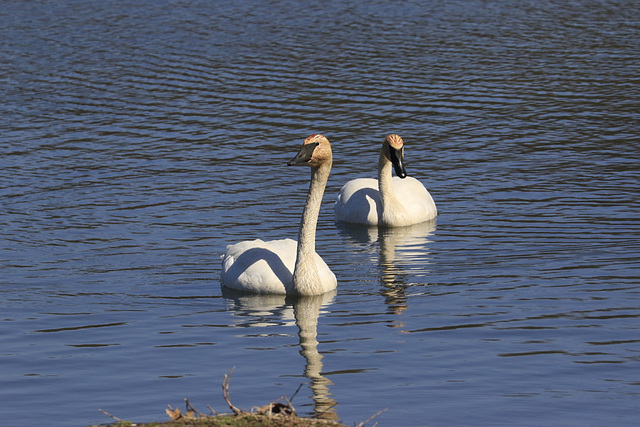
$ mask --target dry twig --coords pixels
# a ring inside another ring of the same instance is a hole
[[[206,417],[206,415],[201,413],[201,412],[194,408],[190,403],[187,398],[183,399],[185,400],[186,411],[192,411],[198,415],[200,417]]]
[[[125,420],[119,418],[101,409],[98,409],[100,412],[112,418],[117,421],[121,422],[125,422]]]
[[[320,415],[324,414],[336,407],[338,404],[339,403],[335,402],[330,405],[328,405],[328,406],[325,410],[321,411],[316,411],[317,414]]]
[[[388,408],[384,408],[373,415],[366,420],[358,424],[356,427],[364,427],[364,425],[387,410],[388,410]]]
[[[304,384],[305,386],[305,383],[303,382],[301,383],[300,383],[298,387],[289,400],[292,401],[299,391]]]
[[[232,374],[235,368],[236,367],[232,368],[229,374],[225,374],[224,379],[222,385],[223,392],[223,396],[230,408],[235,414],[241,414],[242,412],[241,410],[234,406],[231,402],[229,398],[229,386],[231,374]]]
[[[282,396],[281,400],[282,399],[284,399],[286,401],[291,412],[291,414],[296,415],[296,413],[295,409],[292,404],[290,400],[286,396]],[[295,397],[295,394],[294,395]]]

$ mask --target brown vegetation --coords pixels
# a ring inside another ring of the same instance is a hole
[[[171,420],[166,422],[144,423],[135,423],[121,419],[103,410],[99,411],[117,421],[109,427],[252,427],[318,427],[322,426],[345,427],[345,425],[336,421],[298,417],[291,401],[300,388],[293,395],[290,399],[284,396],[266,405],[259,407],[255,407],[250,411],[243,411],[232,404],[229,397],[229,384],[232,371],[225,375],[222,385],[223,396],[233,414],[220,414],[210,407],[211,415],[204,414],[192,406],[189,401],[185,398],[185,411],[170,406],[165,410]],[[355,427],[363,427],[382,411],[381,411]]]

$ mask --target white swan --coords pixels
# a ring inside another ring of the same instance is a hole
[[[227,251],[222,260],[221,282],[224,287],[253,293],[266,294],[319,295],[338,287],[336,277],[324,261],[315,251],[315,236],[318,217],[325,188],[332,165],[332,153],[329,141],[319,133],[307,137],[298,154],[287,165],[309,165],[311,169],[311,182],[298,233],[298,242],[290,239],[275,240],[266,242],[261,240],[245,241],[227,247]]]
[[[377,225],[389,227],[406,226],[430,220],[437,216],[437,209],[432,197],[422,183],[416,179],[407,176],[403,161],[404,157],[404,147],[402,139],[399,135],[393,134],[387,136],[383,143],[380,155],[378,169],[378,179],[368,178],[360,178],[349,181],[340,190],[335,206],[335,216],[338,221],[360,224]],[[397,176],[392,178],[392,165],[395,170]]]

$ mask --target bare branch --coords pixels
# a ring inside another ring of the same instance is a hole
[[[296,413],[295,409],[292,404],[290,400],[286,396],[282,396],[281,400],[282,399],[284,399],[287,403],[289,407],[290,411],[291,409],[291,414],[295,415]],[[297,394],[297,391],[296,392]],[[294,395],[295,397],[295,394]]]
[[[100,412],[116,420],[117,421],[121,422],[125,422],[125,420],[119,418],[101,409],[98,409]]]
[[[366,423],[367,423],[387,410],[388,410],[388,408],[384,408],[376,413],[366,420],[358,424],[356,427],[364,427]]]
[[[305,383],[303,381],[298,387],[289,400],[292,401],[297,394],[301,388]]]
[[[191,405],[187,398],[183,399],[185,400],[186,411],[187,411],[191,410],[199,416],[202,417],[207,417],[205,416],[207,415],[203,414]]]
[[[236,407],[232,404],[229,398],[229,386],[231,375],[236,367],[232,368],[229,374],[225,374],[224,379],[222,385],[223,392],[223,396],[230,408],[235,414],[240,414],[242,411]]]

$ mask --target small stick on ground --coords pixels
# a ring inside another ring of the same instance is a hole
[[[203,417],[207,417],[205,416],[207,415],[203,414],[191,405],[187,398],[183,399],[185,400],[186,411],[188,411],[190,410],[197,414],[198,416]]]
[[[125,422],[126,420],[121,419],[101,409],[98,409],[100,412],[112,418],[117,421],[121,422]]]
[[[290,400],[286,396],[282,396],[282,400],[283,398],[287,403],[290,409],[292,414],[295,415],[296,415],[296,413],[295,409],[292,404]],[[297,391],[296,392],[297,394]],[[295,394],[294,395],[295,397]]]
[[[358,424],[356,427],[364,427],[364,425],[387,410],[388,410],[388,408],[384,408],[373,415],[366,420]]]
[[[301,388],[305,383],[303,381],[298,387],[289,400],[292,401],[297,394]]]
[[[338,403],[336,402],[328,406],[325,410],[317,412],[318,415],[321,415],[326,413],[337,406]]]
[[[241,414],[242,412],[241,410],[234,406],[231,402],[229,398],[229,386],[231,374],[232,374],[235,368],[236,367],[232,368],[229,374],[225,374],[224,379],[222,385],[223,392],[223,396],[230,408],[235,414]]]

